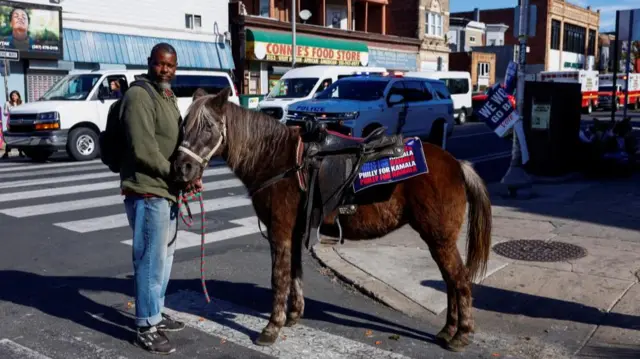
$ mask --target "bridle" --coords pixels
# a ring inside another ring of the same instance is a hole
[[[217,143],[210,152],[209,152],[203,157],[202,157],[191,150],[181,145],[178,147],[178,151],[182,152],[188,155],[197,161],[203,166],[207,166],[207,165],[211,158],[218,150],[222,144],[223,144],[227,134],[226,121],[226,117],[224,114],[222,117],[222,131],[220,131],[220,137]]]

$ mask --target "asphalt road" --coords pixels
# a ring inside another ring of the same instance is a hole
[[[0,160],[0,236],[3,246],[0,256],[0,358],[14,359],[113,358],[152,358],[129,343],[133,335],[130,303],[132,298],[130,230],[124,216],[117,175],[109,172],[99,161],[76,163],[59,158],[45,164],[36,164],[20,159]],[[444,323],[443,315],[426,322],[410,318],[384,306],[341,283],[306,254],[304,258],[306,310],[300,327],[283,330],[281,340],[272,348],[256,347],[251,341],[266,323],[271,304],[269,247],[257,231],[254,213],[242,187],[221,163],[217,162],[208,170],[204,180],[207,218],[206,273],[209,292],[215,301],[205,306],[199,279],[199,235],[183,226],[166,304],[174,313],[189,323],[188,329],[170,336],[179,346],[175,358],[439,358],[457,357],[490,358],[492,353],[473,345],[464,356],[446,351],[433,342],[433,336]],[[508,165],[510,141],[497,138],[484,124],[470,123],[456,128],[446,147],[457,157],[471,160],[486,181],[500,180]]]

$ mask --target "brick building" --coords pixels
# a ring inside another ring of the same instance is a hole
[[[596,69],[595,60],[598,51],[597,42],[599,31],[600,15],[599,11],[593,11],[590,7],[584,8],[567,2],[563,0],[530,0],[530,5],[537,5],[537,13],[536,36],[528,39],[527,44],[530,49],[527,55],[528,72],[535,73],[542,71],[555,71],[577,69]],[[514,19],[514,8],[504,8],[502,9],[480,10],[480,21],[487,23],[501,23],[510,27],[505,34],[505,45],[518,45],[518,39],[513,35]],[[474,11],[450,14],[454,17],[474,18]]]
[[[480,51],[470,51],[468,52],[462,52],[450,53],[449,57],[450,71],[464,71],[470,73],[472,89],[475,92],[481,92],[496,82],[496,54],[492,53],[484,53]]]
[[[389,70],[414,71],[440,67],[446,69],[448,57],[448,48],[445,43],[448,20],[448,0],[295,0],[298,13],[306,9],[311,15],[306,21],[296,15],[296,67],[321,64],[328,65],[373,66],[385,67]],[[291,0],[231,0],[229,7],[229,20],[233,55],[235,62],[234,80],[241,94],[267,94],[283,74],[291,68]]]

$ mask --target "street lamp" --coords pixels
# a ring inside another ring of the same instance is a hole
[[[292,54],[291,58],[292,68],[294,68],[296,64],[296,52],[297,48],[296,39],[296,24],[297,16],[299,15],[302,20],[306,22],[311,16],[311,12],[308,10],[302,10],[298,15],[296,7],[297,0],[291,0],[291,12],[292,16],[291,20],[292,26]]]

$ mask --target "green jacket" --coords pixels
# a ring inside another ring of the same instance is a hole
[[[150,82],[146,76],[141,76],[136,79],[148,82],[156,91],[153,100],[144,88],[137,86],[132,87],[126,91],[122,100],[120,115],[124,125],[126,140],[126,151],[120,172],[121,188],[124,193],[133,193],[141,195],[151,195],[169,199],[175,202],[178,192],[169,177],[171,164],[169,160],[179,145],[180,125],[182,120],[175,96],[168,96],[162,93],[160,89]]]

